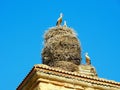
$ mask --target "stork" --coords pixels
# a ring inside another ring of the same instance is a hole
[[[60,26],[60,25],[62,22],[62,18],[63,14],[61,13],[60,12],[60,16],[57,21],[56,26]]]
[[[89,58],[88,53],[85,53],[86,63],[88,65],[90,65],[91,64],[90,57]]]
[[[67,27],[66,21],[64,21],[64,23],[63,27]]]

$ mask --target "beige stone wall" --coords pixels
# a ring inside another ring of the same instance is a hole
[[[42,82],[38,84],[34,89],[35,90],[99,90],[101,89],[96,89],[88,87],[82,88],[76,88],[76,86],[72,88],[70,87],[66,87],[53,84],[49,83]]]
[[[105,90],[103,89],[98,89],[87,87],[85,87],[84,90]]]
[[[41,82],[34,90],[76,90],[74,89],[68,88],[61,86],[56,85],[48,83]]]
[[[89,76],[81,75],[75,73],[64,71],[63,71],[56,69],[52,68],[42,65],[36,65],[31,71],[21,84],[17,89],[18,90],[120,90],[120,83],[118,82],[107,80],[101,78]]]
[[[83,90],[94,90],[96,89],[90,88],[86,88]]]

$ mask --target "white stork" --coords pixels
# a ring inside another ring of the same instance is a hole
[[[60,26],[60,25],[62,22],[62,18],[63,14],[61,13],[60,12],[60,16],[57,21],[56,26]]]
[[[89,58],[88,53],[85,53],[86,63],[88,65],[90,65],[91,64],[90,57]]]
[[[63,27],[67,27],[66,21],[64,21],[64,23]]]

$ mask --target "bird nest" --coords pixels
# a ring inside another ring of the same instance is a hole
[[[58,62],[62,61],[63,62],[65,61],[65,63],[71,63],[75,65],[79,65],[81,61],[81,50],[79,41],[76,36],[76,35],[73,30],[69,28],[55,27],[56,28],[52,28],[49,30],[48,31],[45,35],[45,47],[43,49],[42,54],[43,64],[46,64],[50,66],[56,66],[56,61],[57,63],[57,66],[60,67],[59,65],[61,65],[62,63],[60,64]]]
[[[48,64],[50,65],[48,66],[54,67],[60,69],[67,70],[65,71],[76,72],[74,71],[78,72],[79,71],[79,67],[71,62],[63,61],[56,61]]]
[[[48,30],[45,34],[44,37],[46,41],[49,39],[58,35],[60,36],[69,35],[76,36],[76,34],[73,29],[69,28],[65,28],[60,26],[61,27],[53,27]]]

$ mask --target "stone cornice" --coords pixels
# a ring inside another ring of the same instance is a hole
[[[62,82],[67,83],[72,85],[72,84],[80,86],[83,86],[83,88],[86,87],[90,87],[102,90],[120,90],[120,83],[110,80],[108,80],[96,77],[88,76],[80,74],[74,72],[70,72],[62,70],[56,68],[50,67],[46,65],[40,64],[37,65],[36,64],[27,76],[19,86],[17,89],[18,90],[33,90],[31,89],[21,89],[23,88],[27,88],[27,86],[31,86],[31,88],[35,86],[35,82],[38,83],[39,81],[43,81],[51,83],[53,83],[54,80],[54,85],[56,81],[57,83],[55,84],[59,84],[64,86],[67,85],[59,82]],[[29,83],[30,82],[32,83]]]

